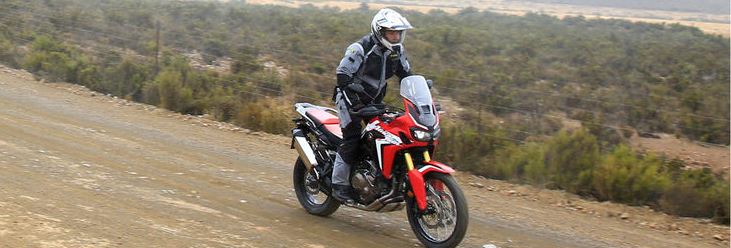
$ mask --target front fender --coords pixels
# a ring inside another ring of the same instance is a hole
[[[407,173],[407,174],[411,188],[419,210],[422,211],[426,210],[426,191],[425,184],[422,173],[415,169],[413,169]]]
[[[449,166],[442,163],[434,161],[430,161],[428,162],[424,162],[424,165],[417,169],[409,171],[407,175],[418,207],[420,211],[426,210],[426,191],[424,177],[427,173],[437,172],[436,173],[450,174],[456,171]]]
[[[418,170],[422,175],[426,175],[428,173],[432,172],[436,172],[444,174],[451,174],[455,172],[455,170],[449,166],[440,162],[434,161],[430,161],[428,162],[424,162],[424,165],[419,168]]]

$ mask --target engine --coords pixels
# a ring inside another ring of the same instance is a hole
[[[359,168],[354,171],[351,177],[351,184],[359,198],[361,202],[365,204],[369,204],[380,197],[383,193],[384,189],[386,188],[386,184],[380,179],[379,172],[373,164],[372,161],[367,161],[363,162],[369,166],[362,166],[363,168]]]

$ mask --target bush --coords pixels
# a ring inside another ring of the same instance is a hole
[[[452,163],[455,168],[470,171],[476,174],[485,176],[494,177],[491,166],[495,166],[494,157],[495,152],[511,145],[507,138],[506,134],[487,126],[480,128],[471,126],[462,122],[458,123],[445,119],[441,119],[440,123],[442,131],[439,140],[439,146],[436,152],[442,156],[445,161]]]
[[[596,138],[583,129],[574,132],[562,131],[554,137],[542,143],[531,143],[521,146],[511,146],[497,151],[494,155],[493,163],[483,163],[478,170],[493,178],[506,179],[554,188],[564,189],[573,193],[588,194],[592,192],[592,172],[594,168],[601,160],[598,143]]]
[[[193,93],[191,89],[183,85],[181,72],[167,70],[160,73],[153,83],[156,89],[155,91],[159,97],[158,101],[160,106],[164,108],[183,113],[189,113],[194,104]]]
[[[717,222],[725,223],[729,223],[729,185],[727,181],[721,178],[715,177],[709,169],[702,170],[690,170],[681,172],[676,178],[671,186],[667,188],[659,201],[660,208],[664,211],[675,215],[691,217],[713,217]]]
[[[91,64],[87,58],[75,50],[59,41],[47,36],[38,36],[33,42],[30,53],[24,58],[23,67],[32,72],[37,74],[50,81],[61,81],[85,85],[91,89],[104,92],[105,91],[99,84],[99,75],[97,67]]]
[[[553,138],[547,142],[547,148],[544,158],[548,175],[551,177],[551,182],[555,183],[555,187],[566,190],[573,193],[586,194],[591,192],[591,184],[594,166],[601,160],[599,152],[599,145],[596,138],[590,134],[584,129],[580,129],[571,133],[565,131],[561,131]]]
[[[540,143],[530,143],[523,146],[513,146],[499,151],[495,154],[496,160],[494,165],[495,169],[491,173],[494,177],[504,179],[509,179],[513,178],[520,182],[525,182],[536,185],[544,186],[550,182],[550,177],[547,170],[544,158],[545,158],[546,146]]]
[[[289,135],[292,122],[289,115],[285,114],[291,112],[291,106],[289,106],[288,101],[283,101],[275,99],[269,99],[266,98],[247,103],[240,109],[235,118],[234,122],[238,125],[254,130],[267,132],[277,134]],[[284,102],[288,104],[283,104]]]
[[[0,62],[1,62],[11,67],[15,68],[19,66],[19,53],[15,45],[11,40],[5,38],[4,36],[0,35]]]
[[[216,120],[221,121],[228,121],[232,119],[236,114],[239,108],[239,105],[235,98],[235,95],[231,91],[226,89],[222,87],[215,87],[209,94],[205,102],[209,105],[206,108],[208,113],[210,113]]]
[[[32,72],[36,73],[50,81],[69,81],[69,74],[73,71],[71,60],[67,54],[60,52],[34,51],[26,57],[22,66]]]
[[[141,64],[127,58],[117,65],[107,69],[106,73],[104,73],[104,80],[103,87],[106,92],[132,100],[139,100],[141,91],[150,74],[150,65]]]
[[[728,225],[730,224],[730,215],[731,209],[730,205],[731,201],[729,191],[730,193],[731,188],[728,180],[724,180],[719,186],[715,187],[714,195],[713,197],[716,201],[714,215],[714,219],[716,222]]]
[[[670,184],[670,180],[667,174],[662,171],[662,162],[652,155],[641,157],[635,152],[625,145],[620,145],[614,149],[612,153],[607,155],[600,166],[598,166],[594,172],[593,179],[593,186],[596,191],[595,196],[600,200],[609,200],[617,202],[628,203],[636,205],[655,203]]]
[[[713,175],[710,170],[682,170],[682,161],[675,159],[666,161],[651,154],[642,155],[625,145],[616,146],[609,154],[601,155],[598,150],[599,145],[593,135],[583,129],[571,133],[564,131],[543,143],[530,143],[520,146],[508,146],[495,152],[494,155],[483,157],[479,166],[469,166],[465,169],[494,178],[514,181],[552,188],[558,188],[599,199],[635,205],[648,205],[668,213],[681,216],[714,218],[719,223],[729,223],[729,183],[722,178]]]

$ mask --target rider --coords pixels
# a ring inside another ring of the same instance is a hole
[[[386,80],[395,74],[401,79],[411,75],[411,69],[402,43],[405,37],[405,31],[412,28],[409,22],[397,12],[387,8],[383,8],[375,15],[371,23],[371,33],[348,47],[344,56],[336,70],[337,79],[336,94],[334,98],[339,111],[340,125],[344,139],[338,150],[334,164],[332,180],[333,196],[341,202],[352,204],[354,201],[349,178],[351,166],[356,162],[362,126],[360,117],[350,115],[349,110],[356,111],[371,104],[381,104],[386,92]]]

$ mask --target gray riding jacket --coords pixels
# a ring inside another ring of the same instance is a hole
[[[387,85],[386,80],[396,74],[401,79],[411,75],[411,69],[406,54],[405,49],[393,52],[380,46],[372,35],[366,35],[360,40],[352,44],[347,48],[344,56],[336,70],[338,81],[338,85],[336,93],[335,100],[338,106],[341,123],[341,127],[345,127],[351,120],[347,110],[354,105],[355,97],[361,104],[376,103],[380,103],[385,95]],[[362,85],[364,89],[364,93],[358,93],[352,92],[344,86],[352,83],[357,83]]]

